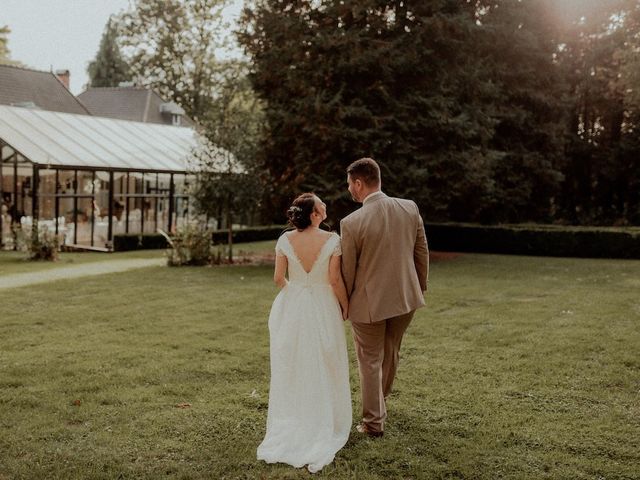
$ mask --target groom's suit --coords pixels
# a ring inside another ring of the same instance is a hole
[[[403,335],[411,320],[416,309],[425,305],[423,292],[427,290],[429,262],[429,252],[422,219],[416,204],[412,201],[389,197],[381,192],[375,192],[364,199],[363,207],[341,220],[342,256],[342,272],[349,299],[349,318],[352,324],[360,372],[363,409],[363,422],[371,432],[383,432],[386,413],[385,398],[389,395],[399,360],[399,350]]]

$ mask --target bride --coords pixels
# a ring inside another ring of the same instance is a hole
[[[335,455],[347,442],[352,420],[348,360],[343,322],[348,316],[348,300],[340,269],[340,237],[336,234],[323,231],[318,227],[326,217],[326,206],[315,194],[305,193],[296,198],[287,213],[291,224],[296,230],[282,234],[276,245],[276,261],[274,281],[281,289],[273,304],[269,319],[271,376],[266,436],[257,449],[257,458],[269,463],[282,462],[299,468],[305,465],[312,474],[333,461]]]

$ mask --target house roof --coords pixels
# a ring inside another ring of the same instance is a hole
[[[159,95],[151,89],[144,87],[105,87],[101,88],[90,88],[77,97],[93,115],[141,122],[163,124],[172,124],[171,115],[161,113],[161,106],[168,103]],[[183,125],[193,126],[193,122],[183,115],[182,119]]]
[[[0,139],[31,162],[44,166],[60,166],[112,170],[124,169],[129,170],[171,172],[184,172],[189,170],[193,150],[201,145],[201,140],[193,129],[189,128],[112,119],[92,116],[47,111],[28,108],[4,106],[0,105]]]
[[[88,115],[89,111],[83,105],[62,83],[52,72],[46,72],[8,65],[0,65],[0,105],[32,104],[37,108],[49,111]]]

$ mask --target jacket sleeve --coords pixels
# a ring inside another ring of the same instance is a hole
[[[342,255],[341,260],[342,274],[348,296],[351,296],[354,286],[356,268],[357,256],[356,246],[352,235],[348,227],[344,221],[341,221],[340,226]]]
[[[423,292],[428,290],[429,258],[429,252],[427,239],[422,218],[416,204],[416,209],[418,220],[414,250],[414,262],[420,285]]]

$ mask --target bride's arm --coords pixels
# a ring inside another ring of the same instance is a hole
[[[341,269],[341,259],[339,255],[333,255],[330,260],[329,271],[330,283],[342,309],[342,315],[345,321],[348,317],[348,310],[349,304],[346,290],[342,276]]]
[[[287,257],[283,255],[276,255],[275,267],[274,276],[274,281],[279,288],[283,288],[287,283],[287,279],[286,281],[285,275],[287,271]]]

